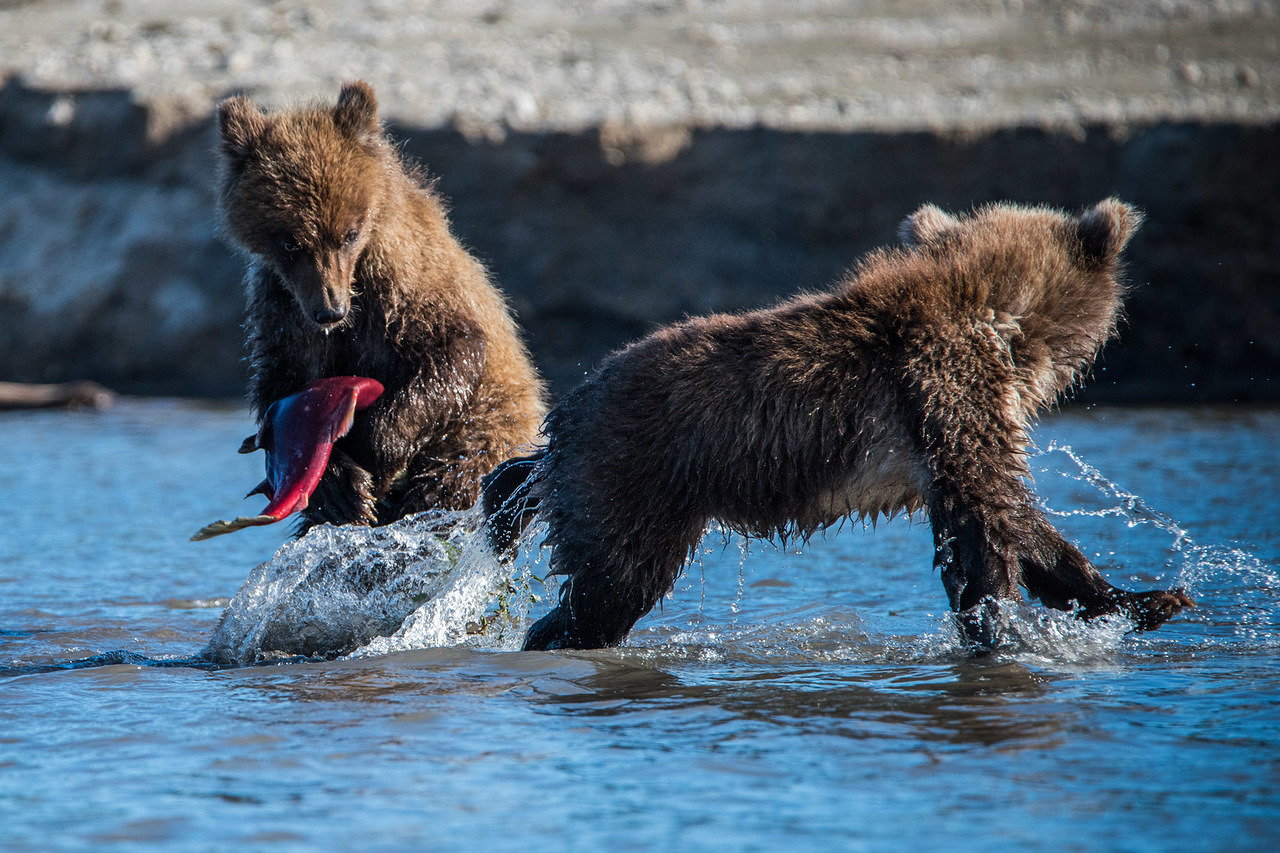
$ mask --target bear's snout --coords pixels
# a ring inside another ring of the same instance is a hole
[[[321,330],[329,331],[348,316],[351,305],[351,281],[354,263],[336,254],[324,254],[300,259],[291,271],[291,276],[287,279],[289,288],[293,292],[303,315],[315,323]]]
[[[322,286],[303,293],[295,293],[303,315],[309,318],[323,331],[330,331],[335,326],[345,320],[350,311],[350,294],[347,288]]]
[[[331,308],[321,308],[315,311],[313,318],[317,324],[322,327],[331,326],[341,322],[346,316],[348,312],[348,308],[344,305]]]

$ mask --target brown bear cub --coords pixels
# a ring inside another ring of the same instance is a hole
[[[1142,218],[1134,208],[1110,199],[1079,216],[998,204],[959,219],[927,205],[903,223],[904,248],[874,251],[832,292],[798,297],[771,309],[694,319],[659,331],[616,353],[551,412],[544,428],[550,443],[540,455],[510,462],[490,478],[485,497],[495,546],[506,547],[531,516],[546,521],[552,572],[568,575],[557,606],[528,631],[526,649],[587,648],[616,645],[671,587],[712,519],[748,537],[805,537],[850,516],[872,517],[926,508],[934,531],[936,561],[953,610],[971,640],[990,646],[999,640],[996,600],[1018,600],[1020,585],[1046,605],[1090,618],[1119,611],[1143,629],[1155,628],[1191,602],[1181,591],[1132,593],[1114,587],[1048,522],[1026,480],[1027,429],[1035,415],[1080,379],[1115,328],[1120,308],[1119,254]]]
[[[374,93],[366,83],[344,85],[335,106],[297,109],[267,115],[242,96],[226,99],[219,107],[222,162],[220,205],[226,231],[248,258],[247,286],[252,408],[259,420],[273,402],[320,378],[353,375],[378,379],[387,389],[375,405],[358,415],[350,432],[336,444],[327,470],[304,515],[301,530],[322,522],[379,525],[430,508],[464,509],[479,496],[481,478],[499,462],[535,442],[545,410],[542,387],[503,299],[480,264],[451,235],[443,205],[418,172],[400,158],[380,126]]]

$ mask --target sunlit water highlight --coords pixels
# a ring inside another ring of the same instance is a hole
[[[700,559],[621,650],[573,654],[515,653],[532,596],[547,601],[539,552],[529,548],[510,577],[475,544],[474,517],[422,519],[383,531],[324,531],[282,548],[284,525],[191,545],[186,537],[260,478],[259,461],[233,453],[250,426],[243,411],[165,402],[127,403],[102,414],[27,413],[0,419],[0,668],[0,849],[331,849],[475,848],[876,849],[1275,850],[1280,776],[1280,536],[1280,413],[1269,411],[1102,410],[1055,416],[1037,428],[1036,485],[1059,524],[1116,583],[1131,588],[1186,586],[1199,608],[1150,635],[1132,635],[1120,620],[1085,625],[1037,606],[1012,608],[1010,645],[988,658],[966,657],[952,634],[926,523],[902,521],[815,538],[803,551],[709,535]],[[292,662],[230,668],[154,667],[148,662],[196,663]],[[114,665],[58,669],[109,652]],[[344,658],[296,662],[322,647]]]

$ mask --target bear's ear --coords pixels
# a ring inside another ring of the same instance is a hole
[[[377,114],[377,99],[371,86],[363,81],[353,81],[342,86],[334,112],[334,123],[340,130],[355,138],[359,139],[378,133],[379,129]]]
[[[916,212],[909,216],[899,225],[898,234],[901,241],[908,246],[917,247],[941,241],[962,227],[961,221],[932,204],[924,204]]]
[[[234,163],[241,163],[247,158],[267,127],[269,119],[259,108],[243,96],[236,96],[225,100],[219,105],[217,113],[223,152]]]
[[[1113,198],[1108,198],[1082,214],[1076,221],[1076,230],[1085,262],[1093,264],[1107,264],[1113,262],[1142,223],[1143,215],[1138,209]]]

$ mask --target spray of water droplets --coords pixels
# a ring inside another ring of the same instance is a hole
[[[1061,474],[1088,484],[1107,497],[1120,501],[1116,505],[1094,510],[1046,510],[1057,517],[1085,516],[1118,518],[1131,528],[1149,525],[1172,536],[1169,548],[1172,555],[1167,566],[1173,577],[1172,585],[1183,588],[1199,601],[1197,611],[1182,614],[1181,619],[1207,621],[1210,608],[1231,608],[1230,618],[1217,621],[1233,625],[1234,639],[1270,647],[1280,642],[1274,629],[1274,596],[1280,588],[1280,577],[1275,570],[1253,554],[1234,544],[1200,543],[1193,539],[1182,525],[1168,515],[1152,508],[1139,496],[1125,490],[1108,479],[1067,445],[1051,442],[1042,455],[1061,453],[1075,468]],[[1214,580],[1233,576],[1232,593],[1224,597],[1213,588],[1227,586]]]

